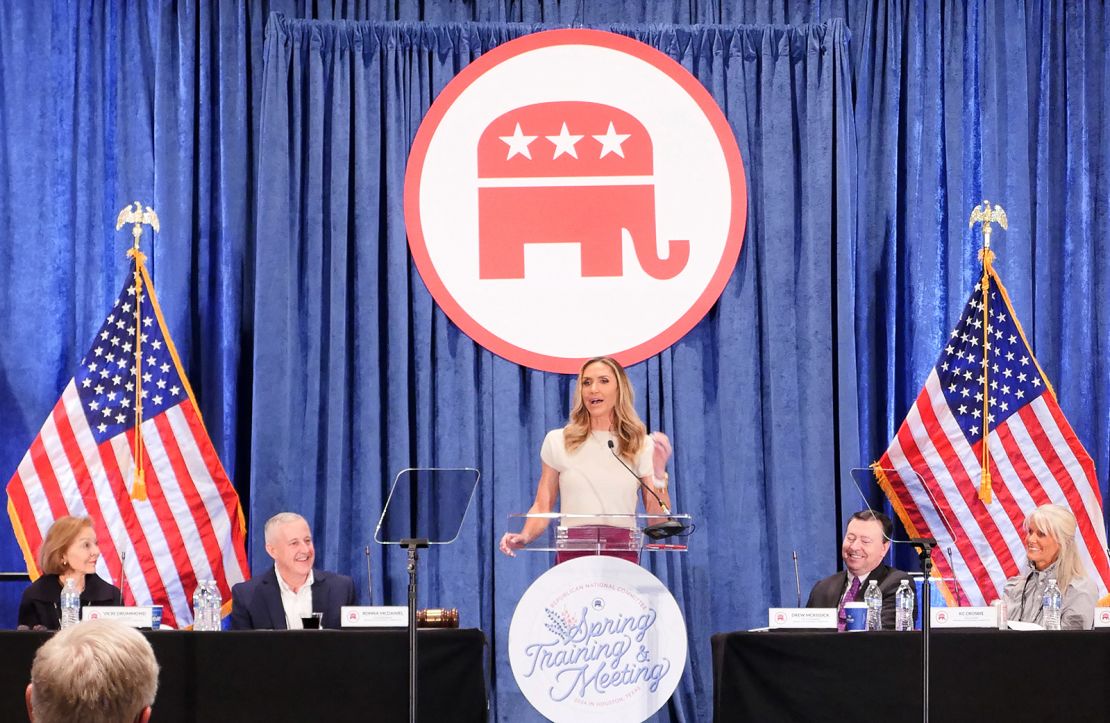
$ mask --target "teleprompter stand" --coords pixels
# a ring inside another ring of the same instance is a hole
[[[418,693],[417,578],[418,550],[435,545],[451,544],[457,538],[480,477],[480,472],[473,468],[411,468],[400,471],[394,481],[375,532],[375,540],[382,545],[395,544],[407,550],[408,595],[409,699],[409,723],[417,723]]]
[[[934,538],[910,538],[909,543],[918,549],[919,557],[923,573],[921,610],[922,616],[921,632],[922,648],[922,668],[923,672],[922,683],[922,710],[924,723],[928,723],[929,719],[930,674],[929,657],[929,650],[931,630],[931,597],[932,553],[937,544]]]
[[[937,540],[931,537],[915,537],[903,540],[887,538],[888,542],[896,544],[908,544],[917,549],[923,575],[920,605],[921,613],[922,673],[922,714],[924,723],[929,722],[930,689],[931,594],[933,565],[932,552],[938,545]],[[869,468],[857,468],[852,470],[851,476],[857,492],[866,508],[871,509],[861,486],[861,481],[870,480],[872,475],[890,485],[894,484],[915,491],[919,491],[927,497],[944,530],[951,534],[952,527],[921,475],[910,467],[892,468],[883,468],[876,464]]]

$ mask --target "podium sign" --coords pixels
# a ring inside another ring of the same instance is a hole
[[[517,684],[530,703],[549,720],[579,723],[645,720],[663,706],[673,693],[681,677],[687,657],[686,627],[679,607],[667,588],[647,570],[626,560],[596,555],[573,559],[551,568],[528,588],[517,605],[509,630],[509,659]]]

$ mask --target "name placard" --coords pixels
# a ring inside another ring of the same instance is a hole
[[[837,629],[837,608],[770,608],[768,612],[768,626],[772,629]]]
[[[407,627],[408,623],[408,608],[404,606],[342,606],[341,611],[341,627],[356,627],[367,628],[386,627],[390,628]]]
[[[1110,628],[1110,607],[1095,607],[1094,624],[1094,628]]]
[[[150,606],[86,606],[81,609],[81,620],[106,619],[112,619],[134,628],[152,628],[152,611]]]
[[[999,624],[998,619],[999,612],[996,607],[986,606],[982,607],[970,607],[932,608],[931,613],[931,622],[933,627],[942,628],[998,628]]]

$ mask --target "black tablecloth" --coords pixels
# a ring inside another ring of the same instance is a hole
[[[922,721],[921,633],[737,632],[712,636],[714,675],[714,719],[719,723],[734,721]],[[940,722],[961,721],[1014,723],[1020,721],[1110,721],[1110,631],[1024,632],[980,630],[937,630],[932,633],[930,648],[930,720]]]
[[[207,632],[162,631],[146,633],[161,667],[159,688],[152,718],[155,722],[256,720],[283,721],[406,721],[408,716],[408,639],[405,630],[347,630],[343,631],[301,631]],[[479,630],[428,629],[419,632],[419,720],[468,722],[487,721],[486,673],[488,666],[484,634]],[[25,721],[24,691],[35,651],[51,633],[6,631],[0,634],[0,721]]]

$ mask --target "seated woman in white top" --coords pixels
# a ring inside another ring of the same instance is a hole
[[[607,356],[587,360],[580,370],[568,425],[547,433],[541,451],[542,471],[535,500],[528,513],[551,513],[559,500],[562,514],[603,515],[630,515],[636,513],[638,497],[642,499],[647,514],[665,513],[657,499],[647,490],[650,486],[669,510],[670,504],[665,468],[670,452],[670,442],[659,432],[649,437],[633,406],[633,395],[628,378],[620,364]],[[500,541],[500,550],[510,556],[543,533],[548,523],[546,518],[528,518],[520,533],[507,532]],[[634,526],[634,519],[618,517],[586,520],[567,517],[563,522],[566,526],[602,524],[625,529]]]
[[[1030,572],[1012,577],[1006,583],[1003,594],[1007,607],[1007,619],[1044,625],[1043,596],[1049,580],[1055,579],[1062,594],[1061,629],[1092,629],[1097,589],[1094,583],[1086,576],[1076,543],[1077,522],[1071,511],[1061,505],[1048,504],[1037,507],[1025,520],[1026,550]]]

